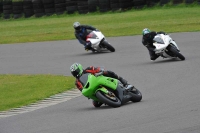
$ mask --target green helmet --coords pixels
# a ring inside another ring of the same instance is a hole
[[[83,69],[82,65],[78,63],[74,63],[70,68],[70,70],[73,76],[77,78],[78,78],[82,75],[83,71]]]
[[[144,28],[146,29],[143,29],[142,34],[145,35],[151,32],[148,28]]]

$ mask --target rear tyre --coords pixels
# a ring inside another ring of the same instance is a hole
[[[175,57],[177,57],[181,60],[185,60],[185,57],[174,47],[170,47],[170,49],[169,50],[173,53]]]
[[[103,42],[103,46],[109,50],[109,51],[114,52],[115,52],[115,48],[108,43],[109,42],[105,41]]]
[[[128,93],[132,96],[131,101],[134,102],[140,102],[142,99],[142,93],[137,89],[135,88]]]
[[[113,94],[115,93],[107,94],[106,94],[100,91],[97,91],[96,94],[96,96],[101,102],[106,104],[112,107],[120,107],[121,105],[121,101]]]

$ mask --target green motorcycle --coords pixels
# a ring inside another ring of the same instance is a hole
[[[142,97],[142,96],[141,92],[132,85],[128,85],[127,87],[124,87],[122,83],[118,80],[110,77],[103,76],[102,73],[99,73],[94,75],[90,73],[85,73],[87,74],[83,74],[79,79],[83,86],[82,93],[84,96],[95,101],[99,102],[112,107],[119,107],[124,104],[130,101],[134,102],[138,102],[141,101]]]

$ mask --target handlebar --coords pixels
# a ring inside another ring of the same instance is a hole
[[[103,74],[103,71],[102,71],[98,73],[95,73],[96,78],[97,77]]]

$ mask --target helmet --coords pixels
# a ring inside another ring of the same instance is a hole
[[[82,65],[78,63],[74,63],[70,68],[70,70],[73,76],[77,78],[78,78],[82,75],[83,71],[83,69]]]
[[[143,29],[142,34],[145,35],[151,32],[148,28],[144,28],[146,29]]]
[[[75,30],[79,30],[80,28],[80,23],[78,22],[74,22],[73,26]]]

